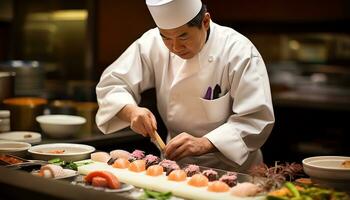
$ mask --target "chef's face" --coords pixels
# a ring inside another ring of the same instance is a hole
[[[195,26],[191,27],[186,24],[180,27],[173,29],[160,29],[159,27],[160,34],[166,47],[173,53],[180,57],[184,59],[189,59],[193,57],[200,52],[205,43],[207,35],[207,31],[209,27],[210,17],[209,13],[206,13],[201,24],[201,28]]]

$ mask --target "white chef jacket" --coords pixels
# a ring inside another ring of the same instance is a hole
[[[140,102],[140,94],[147,89],[155,88],[157,96],[157,108],[168,130],[168,140],[185,131],[194,136],[208,138],[219,151],[215,153],[209,153],[202,156],[186,158],[179,162],[184,162],[229,170],[244,171],[255,163],[262,161],[260,149],[270,134],[274,123],[274,116],[268,77],[264,62],[260,54],[251,42],[241,34],[230,28],[218,25],[211,21],[209,38],[199,53],[191,59],[175,62],[176,59],[181,59],[167,49],[162,40],[158,28],[151,29],[134,42],[123,54],[104,71],[96,88],[99,109],[96,116],[96,122],[101,131],[106,134],[115,132],[131,125],[115,116],[126,104],[136,104]],[[219,98],[207,100],[203,98],[209,86],[214,88],[217,83],[222,91]],[[179,68],[178,76],[174,78],[171,67],[174,63],[183,63]]]

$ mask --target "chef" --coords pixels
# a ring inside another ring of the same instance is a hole
[[[156,88],[157,107],[168,131],[168,136],[164,153],[165,157],[181,163],[187,163],[210,167],[243,172],[249,169],[253,165],[263,162],[260,148],[265,142],[271,132],[274,122],[274,116],[268,77],[263,59],[252,43],[245,37],[233,29],[219,25],[212,21],[205,5],[199,0],[146,0],[147,6],[155,22],[157,27],[146,32],[138,39],[114,62],[104,71],[96,88],[99,109],[96,118],[97,124],[101,131],[107,134],[115,132],[128,126],[134,131],[144,136],[148,136],[156,130],[157,124],[155,117],[147,108],[139,107],[140,94],[147,89]]]

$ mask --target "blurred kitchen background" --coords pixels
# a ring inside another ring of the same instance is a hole
[[[226,0],[215,1],[203,0],[207,5],[213,20],[222,25],[230,26],[248,37],[257,47],[265,60],[270,78],[276,118],[276,124],[270,138],[263,148],[265,159],[269,163],[276,160],[297,161],[307,156],[318,155],[350,155],[350,32],[350,0],[310,0],[306,1],[296,0],[266,0],[262,1]],[[46,99],[54,112],[57,107],[67,113],[80,113],[73,102],[83,103],[82,109],[87,112],[91,122],[86,131],[95,134],[100,134],[94,125],[93,115],[96,111],[96,97],[94,89],[103,70],[110,64],[136,39],[145,31],[155,26],[143,0],[116,1],[112,0],[25,0],[0,0],[0,71],[16,73],[8,76],[13,76],[13,90],[8,89],[11,83],[1,80],[6,75],[0,75],[0,96],[1,100],[11,97],[36,97]],[[155,111],[154,98],[154,91],[147,91],[143,96],[143,104]],[[166,133],[162,125],[159,132]]]

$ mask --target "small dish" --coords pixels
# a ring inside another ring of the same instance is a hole
[[[12,131],[14,132],[9,132],[1,133],[0,136],[0,140],[12,141],[27,142],[33,144],[35,144],[41,142],[41,134],[36,132],[24,131]]]
[[[334,188],[339,189],[345,189],[349,190],[350,172],[350,168],[344,167],[343,163],[350,160],[350,157],[340,156],[319,156],[307,158],[302,161],[304,170],[305,173],[310,176],[312,182],[325,186]]]
[[[25,157],[26,154],[28,149],[32,146],[30,145],[32,144],[24,142],[6,141],[0,141],[0,154],[9,154],[21,157]]]
[[[43,160],[47,160],[45,161],[55,158],[60,158],[61,160],[68,161],[78,161],[90,158],[90,154],[95,151],[95,148],[91,146],[87,145],[70,143],[51,143],[53,144],[48,144],[38,145],[31,147],[28,151],[32,156],[34,159]]]

